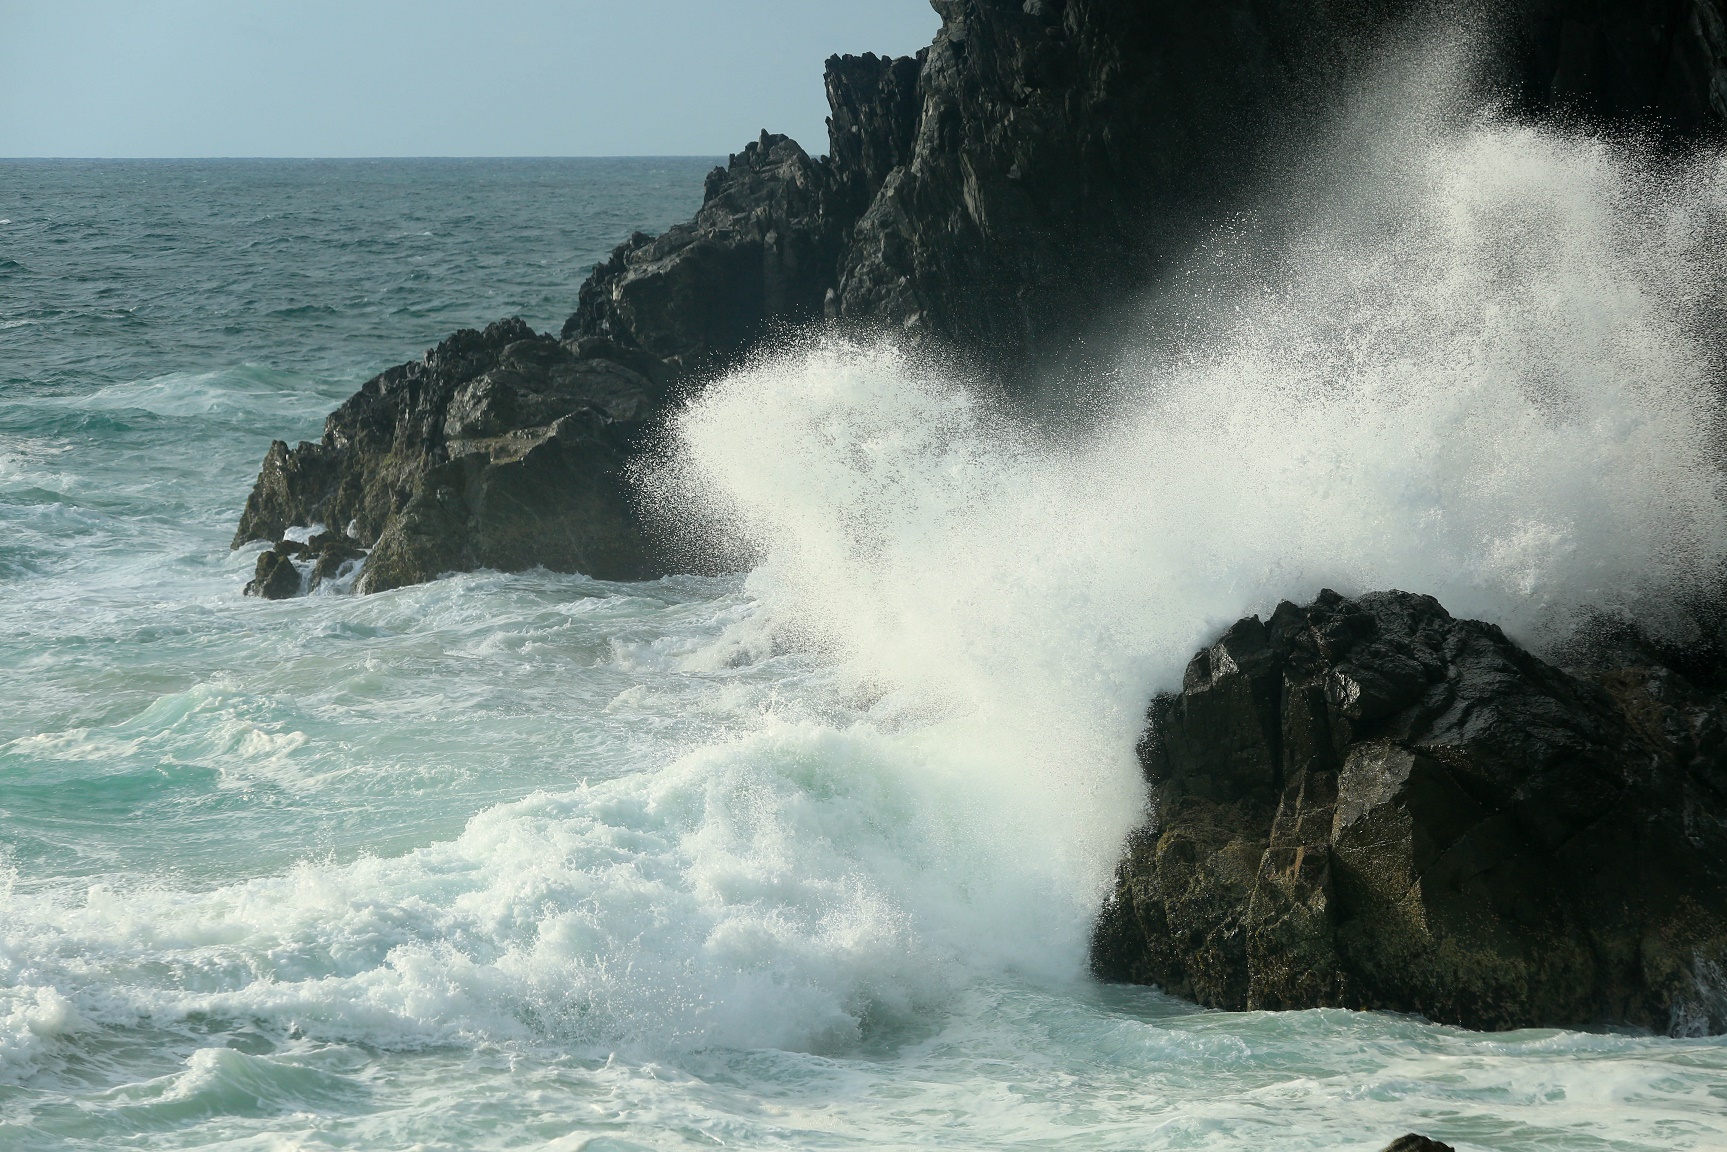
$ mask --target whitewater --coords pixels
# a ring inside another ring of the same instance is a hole
[[[1727,193],[1719,156],[1658,157],[1640,145],[1517,125],[1486,113],[1376,136],[1352,180],[1294,223],[1242,219],[1202,245],[1119,339],[1119,366],[1063,421],[1005,402],[961,365],[888,342],[814,336],[765,351],[680,410],[637,478],[650,511],[730,558],[739,574],[616,585],[547,572],[462,574],[386,594],[261,602],[240,597],[258,546],[228,551],[234,522],[269,440],[316,437],[323,415],[368,376],[460,328],[514,313],[555,330],[586,267],[633,228],[659,229],[694,209],[707,161],[0,163],[0,968],[0,1148],[501,1149],[851,1148],[1374,1149],[1412,1129],[1470,1150],[1673,1150],[1727,1146],[1727,1041],[1559,1031],[1477,1034],[1383,1013],[1219,1013],[1086,976],[1086,937],[1123,837],[1144,813],[1132,748],[1148,701],[1221,626],[1321,589],[1412,588],[1551,649],[1584,607],[1682,629],[1671,608],[1727,551],[1717,389]]]

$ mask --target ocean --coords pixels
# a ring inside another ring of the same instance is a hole
[[[667,451],[640,475],[650,501],[741,541],[739,575],[618,584],[547,572],[462,574],[372,597],[242,598],[259,546],[228,546],[268,442],[317,438],[324,415],[371,375],[464,328],[514,314],[555,332],[589,267],[634,229],[658,230],[694,211],[710,160],[0,162],[0,1149],[1019,1149],[1374,1150],[1412,1129],[1472,1151],[1727,1149],[1727,1041],[1545,1030],[1481,1035],[1386,1013],[1222,1013],[1086,976],[1086,936],[1122,838],[1143,813],[1132,748],[1146,701],[1223,624],[1319,588],[1413,587],[1541,645],[1580,604],[1656,605],[1727,545],[1704,408],[1715,375],[1694,322],[1715,306],[1714,205],[1690,178],[1611,145],[1491,124],[1400,148],[1412,163],[1344,195],[1245,284],[1239,259],[1199,260],[1185,284],[1210,305],[1173,340],[1154,324],[1125,346],[1115,408],[1089,427],[1051,432],[911,351],[832,338],[779,349],[718,383],[675,420]]]

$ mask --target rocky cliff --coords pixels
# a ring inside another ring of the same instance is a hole
[[[455,336],[421,362],[386,371],[331,417],[320,443],[271,447],[235,542],[282,541],[290,526],[355,527],[338,548],[373,547],[361,587],[376,590],[471,566],[548,567],[617,576],[650,576],[665,567],[634,519],[621,465],[679,381],[692,388],[770,334],[828,321],[877,328],[953,347],[1018,390],[1060,376],[1058,365],[1084,356],[1086,333],[1243,197],[1330,108],[1329,101],[1388,47],[1435,22],[1453,28],[1471,9],[1419,0],[1213,0],[1151,5],[1140,0],[933,0],[943,22],[934,44],[914,57],[839,56],[828,60],[829,154],[815,159],[791,139],[766,133],[708,176],[701,211],[658,237],[634,235],[593,271],[557,341],[507,326]],[[1717,131],[1727,118],[1727,31],[1720,0],[1518,0],[1481,8],[1489,77],[1526,109],[1658,123],[1682,137]],[[275,595],[320,579],[291,542],[261,564],[254,590]],[[484,434],[461,424],[459,391],[488,373],[512,399],[486,408]]]
[[[1454,619],[1432,598],[1391,591],[1349,600],[1329,592],[1304,608],[1286,602],[1267,620],[1244,618],[1189,664],[1182,690],[1154,701],[1139,754],[1151,792],[1152,818],[1131,840],[1094,938],[1093,969],[1105,979],[1149,983],[1214,1007],[1247,1010],[1337,1006],[1405,1011],[1472,1028],[1623,1025],[1687,1035],[1727,1031],[1727,701],[1659,664],[1629,664],[1578,676],[1542,662],[1486,623]]]
[[[1717,131],[1727,119],[1727,27],[1719,0],[1530,0],[1498,5],[1436,5],[1418,0],[1243,0],[1157,4],[1126,0],[933,0],[944,21],[932,46],[910,58],[836,57],[828,61],[829,156],[816,162],[786,138],[765,136],[708,178],[708,201],[696,218],[657,239],[634,237],[597,270],[565,335],[606,335],[688,365],[732,354],[774,321],[795,325],[823,315],[940,340],[1022,384],[1044,371],[1208,225],[1224,215],[1329,111],[1338,92],[1388,50],[1435,24],[1449,30],[1473,21],[1485,37],[1483,80],[1524,108],[1659,125],[1681,137]]]

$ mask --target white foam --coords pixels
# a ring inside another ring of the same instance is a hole
[[[22,985],[0,986],[0,1077],[11,1079],[26,1074],[35,1068],[54,1040],[77,1032],[81,1022],[69,1000],[53,987]],[[0,972],[9,966],[0,962]]]
[[[1709,328],[1721,293],[1719,160],[1709,157],[1665,171],[1619,147],[1483,118],[1461,126],[1430,120],[1386,136],[1365,175],[1272,257],[1193,277],[1206,294],[1180,331],[1155,330],[1123,356],[1108,417],[1088,432],[1048,435],[1013,419],[944,367],[889,345],[832,338],[770,356],[707,389],[675,422],[676,454],[643,477],[647,492],[670,515],[745,541],[759,563],[749,582],[781,628],[836,660],[884,730],[897,725],[976,804],[1020,815],[991,831],[956,806],[957,837],[978,860],[1021,859],[1049,898],[1083,905],[1097,896],[1140,795],[1131,750],[1150,693],[1176,685],[1188,655],[1238,616],[1333,586],[1350,593],[1393,586],[1436,595],[1456,613],[1490,618],[1533,645],[1553,640],[1588,605],[1661,621],[1664,606],[1727,558]],[[1078,965],[1079,940],[1046,937],[1044,966]]]
[[[476,818],[459,840],[396,859],[313,866],[205,894],[92,889],[77,908],[45,896],[11,898],[4,945],[29,951],[40,971],[70,964],[93,996],[82,1010],[107,1024],[211,1013],[291,1021],[320,1036],[396,1045],[551,1035],[575,1045],[660,1052],[712,1046],[846,1049],[865,1033],[937,1011],[965,971],[1043,966],[1044,937],[1071,937],[1085,917],[1045,885],[1038,861],[978,854],[966,829],[968,807],[990,827],[1011,827],[1022,819],[1003,807],[952,791],[966,782],[919,753],[863,728],[846,731],[805,723],[768,723],[757,732],[697,752],[665,771],[496,808]],[[146,975],[164,963],[185,976],[168,986]]]
[[[1374,226],[1345,202],[1172,344],[1149,342],[1127,356],[1113,418],[1090,432],[1054,438],[999,412],[943,369],[888,346],[831,341],[766,360],[713,386],[677,423],[680,453],[650,488],[687,508],[694,499],[760,552],[747,599],[686,637],[621,634],[610,647],[613,670],[646,683],[600,701],[632,713],[663,697],[731,729],[657,770],[484,811],[459,839],[393,859],[317,865],[212,891],[92,891],[80,905],[14,895],[5,921],[42,961],[43,983],[104,990],[72,1005],[85,1018],[113,1021],[200,1013],[291,1022],[311,1035],[390,1046],[547,1036],[578,1046],[663,1053],[712,1046],[844,1049],[883,1029],[938,1017],[979,974],[1059,981],[1082,975],[1089,918],[1142,797],[1131,750],[1150,691],[1173,683],[1192,648],[1241,613],[1319,588],[1411,587],[1539,638],[1583,603],[1646,610],[1727,551],[1710,434],[1709,356],[1694,340],[1698,302],[1715,271],[1685,222],[1712,209],[1665,193],[1660,177],[1613,148],[1489,122],[1399,143],[1405,159],[1373,184]],[[731,685],[695,700],[672,681],[739,665],[762,667],[772,693]],[[397,598],[448,600],[465,630],[482,607],[431,588]],[[293,756],[295,748],[240,743],[241,758]]]
[[[37,780],[50,779],[55,769],[79,776],[92,769],[111,771],[129,763],[203,767],[215,772],[222,788],[246,788],[264,780],[278,787],[305,788],[317,783],[297,763],[309,740],[306,734],[279,722],[258,720],[246,714],[257,706],[227,684],[210,682],[161,696],[134,717],[113,725],[37,733],[0,743],[0,764],[29,762]]]
[[[307,388],[304,378],[291,373],[248,365],[205,373],[172,373],[157,377],[105,386],[89,394],[69,400],[72,405],[86,410],[105,411],[140,410],[167,417],[200,417],[314,421],[328,408],[331,396]]]

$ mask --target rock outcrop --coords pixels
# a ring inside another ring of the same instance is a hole
[[[793,328],[836,315],[836,291],[853,230],[889,176],[911,162],[920,109],[919,75],[924,55],[895,59],[869,55],[832,57],[826,64],[826,86],[831,109],[828,156],[813,160],[795,140],[766,132],[707,176],[702,207],[693,219],[654,237],[639,232],[620,245],[581,288],[578,307],[563,329],[565,339],[603,338],[660,359],[675,373],[686,375],[717,369],[772,330]]]
[[[368,382],[327,419],[322,440],[296,446],[273,442],[236,534],[235,546],[262,539],[277,545],[262,556],[251,591],[272,598],[289,588],[284,570],[302,550],[284,537],[295,526],[324,527],[343,536],[350,551],[370,550],[360,580],[364,590],[377,591],[432,579],[440,573],[486,567],[512,571],[541,566],[608,579],[638,579],[657,574],[661,565],[629,502],[623,469],[665,396],[665,386],[623,363],[604,357],[605,342],[562,343],[515,320],[458,333],[412,363],[388,370]],[[311,582],[335,575],[320,571],[335,552],[324,537],[312,536],[317,559]]]
[[[1233,1009],[1344,1007],[1401,1011],[1472,1028],[1621,1025],[1682,1034],[1727,1031],[1727,704],[1662,666],[1630,666],[1588,675],[1571,674],[1530,655],[1491,624],[1454,619],[1432,598],[1388,591],[1349,600],[1329,592],[1305,608],[1284,602],[1268,621],[1245,618],[1189,664],[1182,691],[1155,699],[1139,754],[1152,795],[1152,818],[1130,841],[1093,942],[1093,970],[1104,979],[1150,984],[1210,1006]]]
[[[934,43],[914,58],[838,57],[828,60],[829,156],[815,161],[788,139],[766,135],[709,177],[706,202],[694,220],[655,239],[635,236],[598,269],[564,335],[608,336],[687,366],[721,362],[775,324],[797,325],[823,315],[934,339],[994,367],[1011,385],[1035,378],[1210,225],[1236,210],[1291,145],[1328,113],[1339,89],[1397,41],[1415,38],[1432,22],[1450,30],[1471,19],[1487,30],[1488,76],[1527,110],[1637,120],[1685,136],[1717,132],[1727,120],[1727,26],[1720,0],[1529,0],[1471,8],[1412,0],[1341,0],[1321,5],[1280,1],[1148,5],[1130,0],[932,0],[943,21]]]
[[[769,321],[793,324],[819,318],[840,248],[841,226],[828,210],[832,165],[813,161],[794,140],[766,133],[707,177],[704,205],[695,218],[656,237],[637,232],[598,267],[580,290],[578,309],[562,330],[566,339],[604,338],[655,357],[681,375],[714,367],[761,335]]]
[[[1459,22],[1458,8],[1421,0],[1230,0],[1224,3],[1146,4],[1133,0],[932,0],[943,21],[933,45],[913,57],[837,56],[827,61],[828,156],[813,159],[796,141],[766,133],[709,175],[699,213],[657,237],[635,234],[594,270],[557,342],[516,329],[454,336],[423,362],[386,371],[332,417],[321,445],[272,445],[236,541],[276,539],[289,524],[355,525],[359,544],[373,546],[362,587],[376,590],[471,566],[567,568],[620,577],[658,571],[621,481],[621,462],[676,380],[691,388],[775,332],[827,321],[886,330],[955,348],[1020,392],[1084,360],[1086,332],[1242,200],[1305,128],[1323,120],[1332,94],[1381,52],[1396,28]],[[1599,118],[1639,117],[1683,135],[1716,132],[1727,119],[1727,25],[1720,0],[1518,0],[1489,9],[1500,83],[1532,111],[1564,108]],[[461,425],[455,390],[490,372],[510,381],[472,429]]]

